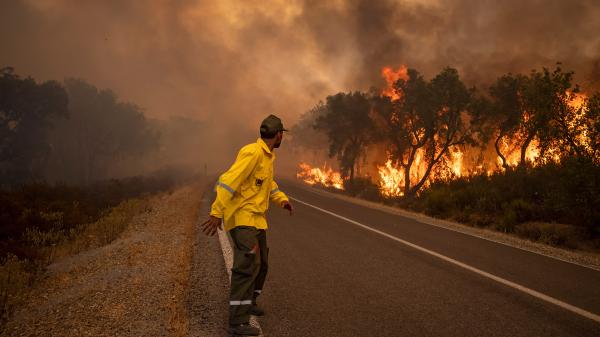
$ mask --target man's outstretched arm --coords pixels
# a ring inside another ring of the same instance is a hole
[[[290,202],[289,203],[289,198],[280,190],[277,183],[273,180],[272,182],[270,194],[270,200],[278,205],[283,208],[287,209],[291,216],[293,213],[293,208]]]

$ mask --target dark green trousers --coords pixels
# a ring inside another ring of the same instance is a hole
[[[237,324],[248,323],[250,317],[249,310],[251,305],[256,303],[256,298],[261,294],[268,269],[268,250],[265,230],[259,230],[254,227],[244,226],[238,226],[229,231],[233,241],[233,265],[231,279],[230,306],[230,313],[229,324]]]

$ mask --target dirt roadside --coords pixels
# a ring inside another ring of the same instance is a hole
[[[50,266],[43,278],[28,295],[24,306],[18,309],[6,326],[1,336],[218,336],[223,336],[227,313],[226,301],[228,285],[223,260],[217,240],[200,235],[197,223],[200,215],[204,215],[202,196],[207,189],[206,183],[197,182],[179,188],[170,193],[164,193],[151,197],[149,210],[135,217],[125,231],[111,244],[84,252],[58,261]]]

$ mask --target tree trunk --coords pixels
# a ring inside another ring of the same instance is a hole
[[[521,147],[520,155],[520,159],[519,166],[523,168],[526,162],[526,152],[528,147],[532,141],[535,136],[535,132],[533,132],[529,134],[524,142]]]
[[[418,148],[413,147],[410,151],[407,163],[404,167],[404,196],[407,197],[409,196],[411,190],[410,181],[410,170],[411,170],[415,155]]]
[[[496,152],[501,159],[502,163],[502,167],[506,169],[508,166],[505,156],[501,153],[501,151],[499,147],[499,143],[503,136],[501,132],[496,139],[494,144]]]
[[[404,184],[405,182],[404,191],[404,196],[406,197],[409,195],[410,191],[410,171],[412,164],[412,162],[405,167],[404,174]]]
[[[449,143],[447,142],[443,147],[440,153],[439,153],[436,158],[435,151],[433,154],[431,160],[428,164],[427,170],[426,171],[423,176],[420,180],[412,189],[411,194],[416,196],[416,192],[421,189],[424,184],[427,180],[433,168],[439,161],[446,152],[448,151],[449,147]]]

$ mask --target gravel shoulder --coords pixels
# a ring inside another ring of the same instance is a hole
[[[226,301],[228,285],[226,273],[217,240],[199,235],[197,222],[201,213],[202,197],[207,188],[206,182],[196,182],[177,189],[151,197],[147,211],[134,217],[128,228],[111,244],[62,259],[49,266],[42,280],[36,284],[27,297],[24,305],[16,311],[1,336],[223,336],[227,313]]]
[[[195,235],[194,252],[191,266],[189,286],[186,297],[186,304],[189,315],[189,336],[208,337],[221,337],[230,336],[227,331],[229,292],[229,277],[225,268],[225,262],[217,235],[210,237],[198,230]],[[207,189],[201,204],[198,222],[204,221],[209,211],[212,195]]]

